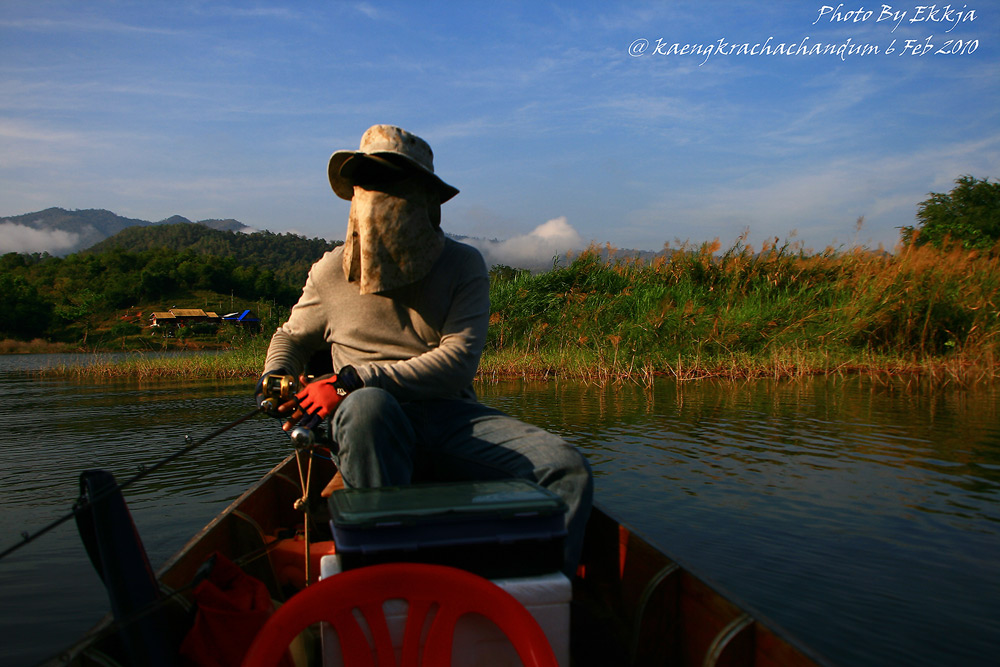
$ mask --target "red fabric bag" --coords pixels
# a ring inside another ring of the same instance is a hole
[[[181,656],[191,663],[203,667],[239,667],[254,637],[274,611],[271,596],[263,582],[247,574],[220,553],[216,553],[214,563],[207,577],[194,588],[193,595],[198,608],[194,623],[181,645]],[[283,664],[292,665],[286,654]]]

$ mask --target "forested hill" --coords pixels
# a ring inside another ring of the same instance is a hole
[[[178,303],[182,307],[224,307],[235,310],[267,303],[279,308],[289,308],[299,296],[311,264],[341,243],[268,232],[245,233],[212,229],[198,223],[179,223],[129,227],[87,250],[60,257],[44,253],[7,253],[0,255],[0,338],[29,340],[37,338],[83,344],[95,340],[88,334],[105,331],[125,313],[160,311]]]
[[[133,227],[146,227],[192,221],[177,215],[158,222],[153,222],[123,217],[105,209],[76,209],[70,210],[53,207],[37,212],[0,218],[0,225],[7,237],[0,239],[0,250],[19,252],[44,251],[54,255],[65,256],[85,249],[125,229]],[[249,228],[235,219],[206,219],[196,223],[212,229],[238,231]],[[25,238],[33,239],[30,243],[23,243]]]
[[[115,249],[132,253],[156,250],[166,250],[235,259],[241,264],[255,266],[259,269],[272,271],[281,279],[299,282],[303,280],[309,267],[326,252],[342,244],[339,240],[334,242],[318,238],[309,239],[291,233],[277,234],[267,231],[248,233],[212,229],[200,223],[181,222],[145,227],[129,227],[83,251],[87,254],[99,254]]]

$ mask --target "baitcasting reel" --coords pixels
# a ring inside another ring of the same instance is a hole
[[[281,375],[276,374],[266,376],[263,380],[261,392],[264,397],[260,405],[268,414],[277,415],[277,408],[287,401],[292,400],[301,387],[297,378],[292,375]],[[292,430],[289,434],[293,444],[298,450],[312,447],[315,441],[315,437],[311,429],[298,426]]]
[[[263,380],[262,391],[264,398],[261,402],[261,407],[270,414],[275,415],[279,406],[292,399],[301,388],[298,379],[292,375],[282,375],[275,374],[266,376]]]

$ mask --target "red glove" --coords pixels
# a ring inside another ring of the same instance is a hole
[[[364,384],[357,372],[352,366],[348,365],[341,368],[337,374],[328,376],[310,383],[304,375],[300,377],[300,383],[304,388],[297,393],[294,398],[279,406],[278,412],[283,414],[292,412],[282,429],[291,431],[301,419],[301,427],[309,429],[313,428],[335,412],[340,403],[349,392],[362,388]]]
[[[305,428],[313,428],[324,419],[333,414],[347,393],[344,389],[334,386],[338,377],[334,375],[329,377],[306,384],[295,396],[297,403],[297,409],[292,413],[291,417],[285,425],[285,430],[290,430],[297,422]]]
[[[334,412],[339,404],[343,399],[347,392],[335,386],[337,376],[331,376],[330,378],[319,380],[305,386],[296,396],[303,411],[307,414],[314,415],[318,414],[320,418],[325,418]]]

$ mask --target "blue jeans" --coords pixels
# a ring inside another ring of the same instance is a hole
[[[477,402],[455,399],[433,399],[401,403],[387,391],[370,387],[357,390],[346,396],[329,422],[335,460],[347,487],[358,488],[405,485],[421,481],[464,481],[521,478],[533,481],[563,498],[568,506],[566,518],[567,533],[564,570],[571,578],[579,561],[585,527],[592,503],[593,485],[589,464],[583,455],[560,437]]]

